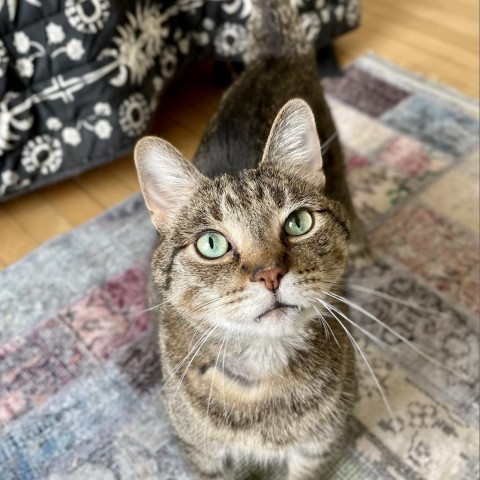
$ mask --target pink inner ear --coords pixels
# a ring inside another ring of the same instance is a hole
[[[152,211],[150,209],[151,220],[153,224],[157,230],[161,228],[164,225],[167,218],[167,214],[166,212],[162,210]]]
[[[181,153],[166,141],[155,137],[145,137],[138,142],[135,151],[135,159],[139,180],[146,205],[150,212],[154,225],[158,228],[165,223],[169,211],[176,210],[189,201],[191,195],[197,188],[204,178],[196,168],[184,158]]]
[[[288,102],[281,110],[274,121],[269,137],[265,151],[263,160],[279,164],[290,170],[304,171],[305,173],[312,172],[319,172],[322,168],[322,158],[320,144],[313,114],[309,106],[305,101],[299,99],[295,99]]]

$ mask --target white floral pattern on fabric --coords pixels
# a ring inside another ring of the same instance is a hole
[[[30,54],[27,56],[18,58],[15,63],[15,67],[21,77],[28,78],[33,77],[35,71],[34,62],[36,58],[44,57],[46,54],[46,49],[41,43],[34,41],[22,31],[14,32],[13,46],[19,54]]]
[[[7,159],[0,167],[0,174],[10,169],[17,172],[21,179],[14,185],[5,181],[0,189],[0,198],[27,184],[35,185],[37,172],[24,169],[21,161],[26,141],[50,136],[57,139],[63,149],[68,150],[69,162],[61,166],[62,173],[42,182],[49,183],[59,176],[67,177],[72,166],[82,164],[98,155],[114,157],[115,153],[131,145],[136,136],[143,133],[167,83],[179,70],[197,57],[213,54],[216,58],[247,61],[249,18],[253,11],[252,0],[125,0],[120,10],[112,0],[63,0],[59,9],[45,16],[41,15],[47,6],[59,3],[55,0],[0,0],[0,15],[7,16],[13,26],[0,40],[0,92],[0,155]],[[330,37],[349,29],[346,25],[358,20],[358,0],[289,0],[299,13],[307,36],[320,44]],[[335,15],[344,18],[339,28],[322,29],[323,24],[335,21]],[[91,112],[85,112],[83,102],[91,94]],[[104,148],[96,145],[109,141],[107,156]]]
[[[110,104],[105,102],[99,102],[94,105],[94,106],[93,110],[96,115],[101,116],[107,116],[111,115],[112,111]]]
[[[134,93],[124,100],[120,106],[119,113],[119,121],[122,131],[132,138],[142,134],[146,130],[150,117],[150,111],[148,103],[145,97],[140,93]]]
[[[19,177],[18,173],[11,170],[7,170],[2,173],[1,180],[2,178],[2,184],[6,186],[7,187],[14,185],[18,182],[19,178]]]
[[[330,10],[327,8],[323,8],[325,9],[320,10],[320,13],[323,24],[326,24],[330,22],[331,18]]]
[[[30,184],[30,179],[21,179],[19,174],[15,171],[11,170],[4,170],[1,175],[0,191],[0,195],[4,195],[7,190],[11,190],[24,187]]]
[[[0,156],[4,154],[7,150],[12,150],[14,142],[17,142],[20,138],[19,134],[14,133],[14,130],[21,131],[27,131],[31,129],[33,122],[33,120],[31,116],[24,118],[19,118],[19,116],[12,106],[11,108],[10,102],[16,99],[18,95],[11,92],[8,92],[0,102]]]
[[[238,16],[238,18],[243,19],[247,18],[251,14],[252,8],[252,0],[234,0],[230,2],[221,2],[221,6],[224,11],[229,15],[233,15],[234,14]]]
[[[66,0],[65,5],[65,14],[71,26],[80,32],[88,34],[94,34],[99,32],[105,25],[111,14],[111,9],[110,0]]]
[[[353,26],[357,24],[359,20],[360,16],[360,4],[359,0],[349,0],[349,2],[346,9],[346,13],[345,17],[347,25],[349,26]]]
[[[92,132],[98,139],[105,140],[111,138],[113,130],[111,123],[104,117],[109,117],[112,113],[112,109],[109,103],[105,102],[97,102],[93,107],[93,114],[88,115],[81,120],[76,122],[75,126],[69,125],[64,127],[61,132],[61,137],[64,144],[75,147],[81,144],[85,138],[82,134],[83,129],[88,136],[88,132]],[[59,131],[63,126],[62,122],[57,117],[50,117],[47,121],[47,127],[52,131]]]
[[[246,49],[248,41],[246,28],[243,25],[231,23],[225,23],[218,31],[214,41],[214,44],[217,54],[225,57],[230,56],[238,55],[244,52]]]
[[[45,28],[48,44],[55,44],[62,43],[65,39],[65,33],[63,27],[60,25],[50,22]]]
[[[159,54],[164,44],[164,39],[168,36],[170,29],[166,23],[167,15],[162,15],[158,6],[154,5],[146,5],[142,6],[139,1],[136,6],[135,15],[128,13],[127,17],[130,25],[142,32],[143,42],[144,42],[146,54],[151,56],[155,56]]]
[[[164,78],[167,79],[171,78],[174,74],[176,70],[177,64],[176,47],[167,47],[164,51],[161,60],[160,59],[161,72]]]
[[[142,6],[138,3],[134,15],[130,11],[127,15],[127,22],[117,28],[117,35],[112,39],[117,49],[105,49],[100,53],[99,58],[110,57],[116,60],[118,64],[118,74],[109,82],[115,86],[124,86],[129,76],[132,84],[140,84],[154,64],[154,58],[159,55],[163,44],[163,40],[169,32],[168,28],[163,26],[165,19],[161,14],[158,5],[148,5]]]
[[[202,26],[205,30],[209,31],[214,29],[213,28],[215,27],[215,22],[210,18],[205,18],[202,23]]]
[[[304,7],[305,1],[306,0],[290,0],[290,5],[295,8],[298,9]]]
[[[72,127],[67,127],[62,130],[62,138],[65,143],[74,146],[78,146],[81,142],[81,137],[80,133],[76,128]]]
[[[70,39],[66,45],[58,48],[52,52],[51,57],[54,58],[63,53],[65,53],[69,59],[73,61],[77,61],[81,59],[85,54],[85,50],[82,41],[78,39],[74,38]]]
[[[21,58],[17,60],[15,65],[18,72],[21,77],[30,78],[33,76],[34,72],[34,66],[32,61],[28,58]]]
[[[309,41],[316,41],[321,29],[321,23],[318,14],[313,12],[301,14],[300,19],[301,25],[305,33],[306,37]]]
[[[156,75],[153,79],[152,83],[154,88],[156,92],[160,92],[163,88],[165,83],[163,79],[161,77],[157,76]]]
[[[344,5],[338,5],[335,9],[335,16],[337,21],[340,22],[343,20],[345,13],[345,9]]]
[[[199,46],[204,46],[208,45],[210,41],[210,37],[208,33],[206,32],[193,32],[192,37]]]
[[[52,131],[56,131],[60,130],[62,126],[62,122],[56,117],[49,117],[46,122],[46,125],[48,129]]]
[[[24,32],[20,31],[21,32],[16,32],[14,33],[14,37],[13,44],[18,53],[23,54],[27,54],[30,49],[31,45],[30,43],[30,39]]]
[[[99,139],[107,139],[111,137],[111,134],[113,129],[111,125],[107,120],[103,119],[96,121],[94,128],[95,133]]]
[[[0,40],[0,78],[1,78],[5,75],[6,71],[9,61],[9,57],[5,46],[2,40]]]
[[[77,39],[72,39],[67,43],[66,48],[66,53],[68,57],[72,60],[79,60],[85,54],[85,50],[81,41]]]
[[[43,175],[47,175],[53,173],[59,169],[63,159],[63,153],[60,142],[59,140],[48,135],[41,135],[34,138],[28,142],[23,149],[21,159],[21,163],[24,169],[31,174],[39,171]]]
[[[178,29],[176,29],[176,30],[173,37],[174,39],[177,43],[178,49],[183,55],[187,55],[190,49],[190,38],[192,38],[188,34],[184,36],[182,30]]]

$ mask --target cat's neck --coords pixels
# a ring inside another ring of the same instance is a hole
[[[315,322],[307,318],[302,328],[300,328],[294,334],[277,337],[268,338],[264,336],[243,334],[235,335],[220,328],[212,330],[212,326],[205,323],[193,325],[185,319],[172,314],[167,314],[163,318],[162,322],[168,331],[168,335],[174,340],[179,352],[179,361],[190,352],[198,351],[195,355],[195,362],[205,365],[225,366],[232,376],[240,378],[248,382],[266,381],[273,378],[284,375],[292,362],[312,354],[309,350],[316,341],[319,334]]]
[[[298,351],[304,347],[304,339],[288,337],[287,338],[264,340],[257,342],[253,345],[248,346],[241,354],[238,360],[246,371],[256,378],[274,376],[280,374],[283,370],[287,368],[292,357],[298,354]]]
[[[280,375],[288,369],[291,361],[300,354],[305,355],[309,344],[309,339],[311,335],[310,331],[301,332],[297,335],[285,336],[275,338],[253,337],[247,337],[239,339],[226,346],[226,363],[228,368],[238,375],[256,381],[263,380]]]

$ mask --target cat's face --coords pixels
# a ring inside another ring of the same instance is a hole
[[[345,268],[347,257],[348,222],[341,206],[322,195],[324,179],[321,169],[321,155],[315,130],[313,142],[306,135],[310,130],[298,130],[298,124],[284,124],[280,115],[275,123],[260,166],[254,170],[245,171],[235,177],[223,176],[211,180],[204,177],[182,159],[176,158],[177,166],[163,166],[160,179],[150,182],[155,174],[152,166],[140,173],[143,191],[157,189],[146,200],[161,237],[154,259],[154,276],[170,305],[192,324],[212,325],[220,329],[247,335],[272,338],[298,334],[317,313],[323,293],[339,282]],[[181,155],[157,139],[150,139],[149,152],[162,150],[162,158]],[[173,195],[158,195],[160,182],[169,176],[168,187]],[[147,154],[137,150],[137,159]],[[301,153],[290,149],[297,148],[302,145]],[[286,120],[292,123],[291,112]],[[176,200],[176,208],[169,207]]]

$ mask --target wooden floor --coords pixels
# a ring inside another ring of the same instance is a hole
[[[366,52],[371,51],[399,65],[434,78],[476,98],[479,94],[479,47],[478,0],[362,0],[363,19],[361,28],[339,39],[336,44],[340,61],[343,66]],[[131,157],[127,156],[112,163],[51,187],[46,188],[0,205],[0,269],[11,264],[47,240],[71,229],[111,207],[139,190]],[[212,86],[208,71],[204,67],[185,77],[166,93],[160,106],[154,132],[172,142],[188,157],[192,157],[207,121],[216,109],[222,91]]]

